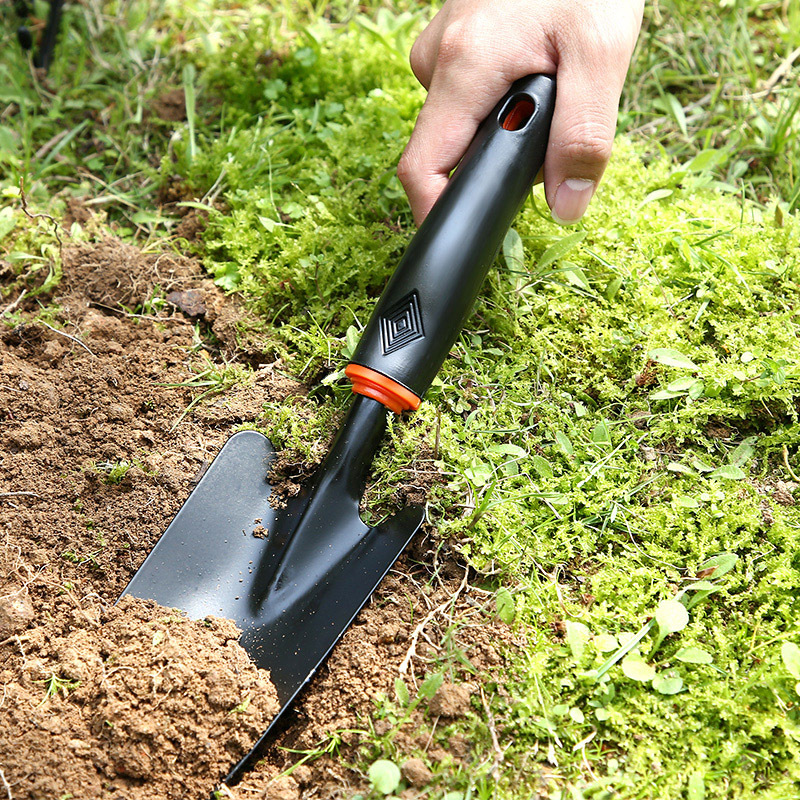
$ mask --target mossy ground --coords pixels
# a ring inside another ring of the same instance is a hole
[[[623,105],[623,127],[605,180],[583,224],[570,231],[550,223],[540,191],[534,192],[510,234],[473,314],[422,409],[408,424],[396,424],[376,466],[375,500],[391,503],[393,487],[423,450],[447,479],[432,490],[429,510],[442,538],[462,552],[525,642],[501,687],[485,687],[493,715],[501,724],[502,763],[492,778],[492,742],[483,711],[459,725],[488,755],[470,771],[443,769],[430,797],[584,797],[791,798],[800,782],[799,677],[781,647],[800,640],[800,513],[792,495],[800,468],[800,318],[800,238],[796,69],[764,89],[800,37],[796,4],[674,2],[651,9]],[[22,61],[1,67],[7,79],[2,101],[19,107],[2,122],[5,206],[0,219],[7,259],[33,287],[56,260],[47,221],[28,222],[19,208],[18,179],[24,176],[32,211],[59,214],[66,195],[91,196],[120,234],[188,247],[173,236],[174,217],[156,207],[155,190],[177,184],[211,215],[201,242],[190,245],[223,287],[243,293],[288,369],[312,386],[301,426],[290,404],[267,406],[263,423],[276,444],[314,455],[349,395],[340,373],[378,294],[414,230],[394,168],[423,97],[406,63],[407,50],[431,10],[410,2],[360,16],[352,5],[190,3],[106,5],[98,38],[87,46],[79,38],[93,12],[72,11],[62,53],[80,65],[75,75],[54,67],[49,90],[33,91]],[[169,85],[183,86],[196,101],[186,123],[146,122],[146,101]],[[630,655],[628,640],[676,595],[692,608],[660,644],[655,624]]]

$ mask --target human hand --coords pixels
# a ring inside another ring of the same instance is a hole
[[[447,183],[448,176],[460,160],[477,129],[514,80],[537,72],[557,75],[556,103],[544,168],[545,194],[554,219],[563,224],[575,223],[583,216],[610,157],[620,95],[641,23],[644,0],[447,0],[411,48],[411,69],[429,93],[398,166],[398,175],[405,189],[417,224],[421,223]]]

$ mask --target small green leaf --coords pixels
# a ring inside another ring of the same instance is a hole
[[[675,95],[667,94],[666,99],[671,112],[681,131],[684,136],[688,135],[687,121],[683,107]]]
[[[585,646],[591,637],[591,631],[586,625],[580,622],[566,621],[566,637],[573,657],[575,661],[580,661],[585,649]]]
[[[705,793],[704,772],[696,771],[690,774],[687,787],[687,800],[705,800]]]
[[[728,155],[724,151],[712,149],[707,149],[702,151],[685,165],[685,169],[690,172],[701,172],[715,167],[727,161]]]
[[[696,457],[692,459],[692,465],[697,471],[702,472],[711,472],[715,469]]]
[[[6,237],[14,228],[16,224],[16,219],[12,208],[8,207],[0,208],[0,241]]]
[[[667,466],[667,470],[672,472],[690,475],[694,474],[693,470],[689,467],[685,465],[678,462],[670,462]]]
[[[401,778],[401,773],[397,765],[390,761],[381,759],[374,762],[370,767],[368,771],[368,777],[374,789],[378,792],[384,795],[391,794],[399,786]]]
[[[426,699],[431,699],[444,682],[444,675],[440,673],[434,673],[426,678],[420,686],[418,692],[419,697]]]
[[[649,203],[670,197],[673,193],[673,189],[657,189],[649,193],[639,205],[640,208]]]
[[[486,447],[487,452],[510,456],[514,458],[524,458],[528,456],[528,451],[517,445],[509,443],[502,443],[504,444],[493,445],[487,448]]]
[[[569,714],[570,718],[576,723],[581,724],[585,722],[585,717],[582,711],[578,707],[574,707],[570,709]]]
[[[676,496],[675,499],[675,503],[678,507],[695,509],[700,508],[700,504],[695,498],[688,496]]]
[[[655,618],[661,633],[666,634],[677,632],[683,629],[688,624],[689,616],[687,609],[683,604],[675,600],[664,600],[659,603],[655,613]]]
[[[642,682],[651,682],[656,675],[655,669],[644,661],[641,656],[635,653],[631,653],[623,659],[621,664],[623,672],[629,679]]]
[[[651,360],[664,365],[682,369],[698,370],[698,367],[689,358],[679,351],[671,348],[657,348],[650,351],[646,356]]]
[[[683,687],[683,681],[681,677],[677,676],[671,677],[663,674],[659,674],[654,677],[652,681],[653,688],[659,693],[667,695],[674,695],[681,691]]]
[[[552,478],[554,477],[552,468],[548,461],[539,455],[533,455],[530,459],[531,465],[533,468],[541,478]]]
[[[711,664],[713,660],[712,654],[700,648],[691,646],[682,648],[676,652],[675,657],[676,659],[685,663],[702,664]]]
[[[703,591],[712,592],[720,589],[717,585],[705,580],[700,580],[690,584],[686,587],[686,591]]]
[[[684,392],[689,390],[692,386],[698,382],[698,379],[691,377],[681,377],[669,383],[666,388],[671,392]]]
[[[555,440],[559,448],[563,454],[569,457],[574,456],[574,449],[570,440],[565,434],[557,430],[554,435]]]
[[[560,260],[580,243],[586,236],[586,231],[578,231],[564,237],[546,249],[540,258],[537,265],[539,270],[543,270],[552,264]]]
[[[402,678],[398,677],[395,680],[395,692],[398,700],[402,706],[407,706],[410,702],[410,695],[407,687]]]
[[[562,267],[562,273],[567,283],[577,287],[586,291],[591,291],[591,287],[585,273],[576,265],[570,262],[564,261]]]
[[[740,467],[752,459],[755,452],[754,445],[758,438],[754,436],[745,439],[733,450],[729,456],[729,464]]]
[[[611,634],[603,633],[605,634],[599,634],[594,637],[593,642],[598,652],[602,653],[614,651],[619,647],[619,643],[616,637]]]
[[[609,718],[610,714],[606,709],[601,707],[595,710],[595,716],[598,721],[605,721]]]
[[[525,260],[523,244],[520,236],[514,228],[510,228],[505,237],[502,246],[503,257],[507,268],[512,271],[517,272],[522,272],[525,268]]]
[[[784,642],[781,648],[781,654],[784,665],[793,678],[800,681],[800,648],[795,643],[789,642]]]
[[[705,389],[705,385],[703,381],[697,380],[689,389],[687,394],[692,400],[696,400],[700,398],[703,394]]]
[[[514,620],[516,608],[514,599],[509,590],[504,587],[500,587],[497,592],[496,597],[496,602],[497,614],[500,619],[507,624],[511,624]]]
[[[470,467],[465,470],[465,475],[475,487],[479,488],[487,484],[491,479],[493,474],[493,470],[491,465],[479,459],[475,458],[471,461]]]
[[[591,435],[591,441],[594,443],[604,447],[608,447],[612,444],[611,439],[610,431],[606,421],[603,419],[594,428]]]
[[[707,573],[707,577],[719,578],[732,570],[738,560],[737,554],[724,552],[710,558],[698,566],[697,571],[705,573],[709,570],[714,571]]]
[[[740,480],[745,479],[746,475],[740,467],[733,465],[723,465],[712,471],[708,476],[710,478],[720,478],[728,480]]]
[[[622,276],[616,276],[609,281],[602,293],[603,297],[610,302],[615,298],[619,291],[624,280]]]
[[[683,396],[684,392],[676,392],[665,389],[651,393],[649,396],[650,399],[656,401],[674,399]]]

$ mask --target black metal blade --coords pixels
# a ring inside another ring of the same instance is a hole
[[[242,431],[229,439],[123,593],[182,609],[196,620],[211,615],[234,619],[243,631],[240,642],[258,666],[268,669],[282,707],[278,718],[324,660],[423,522],[424,508],[412,505],[376,526],[368,527],[359,519],[358,508],[364,477],[385,425],[385,411],[374,401],[359,397],[323,466],[306,488],[283,508],[275,510],[269,502],[271,487],[266,478],[275,453],[268,439],[255,431]],[[278,717],[256,745],[226,779],[231,784],[256,760]],[[266,530],[261,539],[252,533],[260,524]]]

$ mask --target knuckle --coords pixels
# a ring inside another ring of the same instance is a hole
[[[573,127],[564,137],[553,143],[560,158],[590,167],[596,167],[604,165],[610,159],[613,142],[611,138],[594,126],[581,125]]]
[[[427,65],[424,54],[425,54],[424,44],[421,38],[418,38],[412,46],[409,56],[409,62],[412,70],[418,79],[422,73],[426,71]]]
[[[478,47],[477,43],[479,38],[476,21],[469,19],[458,19],[450,23],[443,33],[439,45],[437,57],[437,63],[445,66],[449,64],[458,63],[471,59]]]
[[[406,153],[404,153],[399,160],[396,171],[397,176],[403,186],[407,187],[413,184],[417,173],[412,158]]]

